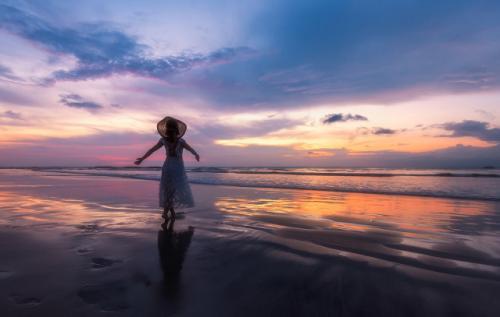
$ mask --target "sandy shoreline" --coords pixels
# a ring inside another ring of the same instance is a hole
[[[176,222],[172,231],[160,229],[160,214],[157,210],[157,182],[100,177],[48,175],[27,171],[0,174],[0,305],[3,316],[58,315],[62,316],[121,315],[131,316],[148,315],[212,316],[257,315],[392,315],[420,316],[461,314],[495,316],[500,310],[500,304],[496,299],[500,293],[499,203],[375,195],[194,185],[193,190],[197,205]],[[180,264],[182,268],[180,275],[171,274]]]

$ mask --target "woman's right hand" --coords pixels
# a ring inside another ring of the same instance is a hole
[[[140,165],[144,159],[141,157],[142,158],[137,158],[134,163],[136,165]]]

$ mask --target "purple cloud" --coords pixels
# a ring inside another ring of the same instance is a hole
[[[382,3],[370,1],[279,1],[267,6],[252,20],[248,35],[267,44],[262,50],[262,54],[243,63],[234,63],[226,67],[208,69],[204,75],[208,84],[216,78],[225,88],[214,91],[203,91],[214,104],[233,108],[239,106],[286,108],[308,104],[365,102],[387,104],[426,95],[461,92],[496,90],[500,87],[500,62],[496,57],[500,51],[500,43],[494,40],[500,35],[498,13],[500,2],[484,1],[479,6],[476,2],[456,0],[428,1],[386,1]]]
[[[13,74],[12,70],[8,67],[1,64],[0,65],[0,78],[4,78],[6,79],[16,81],[21,79],[17,76]]]
[[[14,120],[21,120],[22,118],[21,114],[10,110],[8,110],[1,113],[0,112],[0,117],[6,118]]]
[[[327,115],[325,119],[323,121],[324,124],[330,124],[338,122],[355,121],[368,121],[368,119],[364,116],[356,114],[352,115],[353,114],[346,114],[336,113],[338,114],[333,114]]]
[[[79,24],[72,28],[56,26],[36,16],[7,5],[0,5],[0,26],[6,30],[27,39],[56,53],[69,54],[77,58],[78,64],[74,69],[55,71],[49,78],[45,78],[42,83],[49,84],[59,80],[70,80],[74,81],[105,77],[115,74],[131,73],[140,76],[165,79],[174,74],[186,71],[196,67],[228,62],[242,55],[252,52],[249,47],[231,47],[219,49],[208,54],[185,54],[155,58],[147,57],[147,46],[139,43],[135,38],[107,24]]]
[[[472,120],[465,120],[461,122],[452,122],[446,123],[441,126],[443,129],[451,132],[451,137],[475,137],[479,139],[484,141],[500,143],[500,128],[491,128],[487,122],[476,121]]]
[[[93,112],[97,111],[103,108],[103,106],[97,103],[90,101],[88,101],[83,98],[79,95],[75,94],[62,94],[64,95],[60,95],[60,102],[66,106],[74,108],[83,109]]]
[[[392,129],[384,128],[377,127],[372,129],[371,133],[375,135],[389,135],[396,134],[397,132],[397,131]]]
[[[387,1],[375,4],[365,0],[362,5],[353,2],[320,0],[314,1],[278,1],[250,14],[237,25],[243,46],[223,48],[207,54],[185,54],[151,58],[149,47],[140,43],[138,39],[108,23],[69,24],[58,21],[57,16],[50,20],[35,14],[40,5],[28,13],[11,5],[0,5],[0,27],[55,53],[74,56],[78,64],[73,69],[56,71],[42,82],[48,84],[58,80],[83,80],[119,74],[130,74],[167,80],[180,73],[176,87],[150,87],[149,93],[188,95],[195,93],[209,103],[218,107],[286,108],[314,103],[355,101],[385,103],[409,99],[422,95],[443,93],[447,91],[460,92],[490,90],[500,88],[500,64],[497,55],[500,50],[498,20],[499,2],[487,1],[479,5],[471,1],[450,0],[417,2]],[[259,54],[244,46],[245,40],[260,46]],[[54,10],[47,3],[42,12],[45,16]],[[80,6],[67,5],[67,10],[80,11]],[[221,65],[217,67],[204,67],[194,72],[187,72],[201,66]],[[253,57],[245,60],[238,58],[249,55]],[[218,8],[215,3],[212,7],[216,12]]]

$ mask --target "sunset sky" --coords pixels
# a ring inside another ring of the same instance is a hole
[[[185,139],[201,154],[203,166],[333,166],[414,167],[479,167],[500,164],[500,1],[461,0],[325,1],[257,1],[0,1],[0,166],[42,166],[129,165],[157,141],[156,122],[166,115],[175,116],[189,124]],[[164,154],[159,152],[144,165],[160,165]],[[194,160],[186,153],[187,165],[195,165]]]

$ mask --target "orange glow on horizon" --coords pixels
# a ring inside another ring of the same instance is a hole
[[[232,147],[267,146],[287,147],[295,150],[304,151],[309,151],[326,154],[332,152],[324,152],[325,149],[343,149],[348,151],[353,154],[360,153],[383,151],[388,151],[418,153],[443,149],[453,147],[459,144],[464,146],[487,147],[493,145],[487,142],[470,137],[465,137],[455,138],[447,137],[421,136],[415,134],[411,135],[383,136],[361,136],[353,140],[339,138],[337,140],[327,139],[322,136],[311,136],[300,139],[301,138],[282,136],[278,137],[274,136],[269,136],[216,140],[215,144]]]

